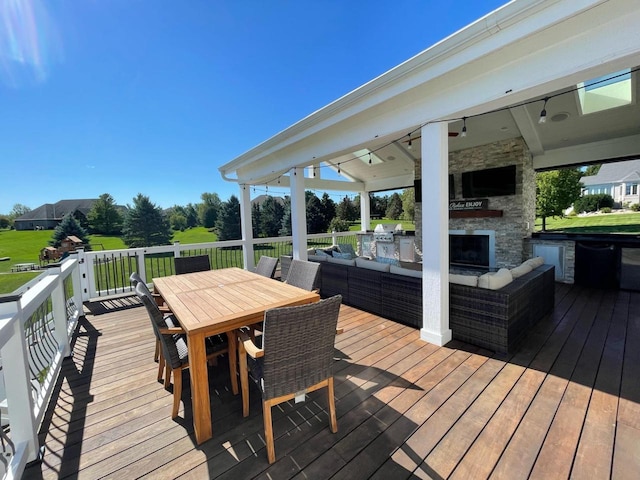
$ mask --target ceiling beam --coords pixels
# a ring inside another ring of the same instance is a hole
[[[537,119],[534,121],[525,106],[519,106],[508,109],[512,116],[532,155],[544,155],[544,148],[541,141],[536,127]]]

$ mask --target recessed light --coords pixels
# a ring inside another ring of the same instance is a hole
[[[500,127],[500,131],[501,131],[505,132],[509,130],[509,127],[505,126],[501,126],[503,127]]]
[[[385,158],[389,161],[394,161],[396,157],[391,155],[390,155]]]
[[[567,119],[570,115],[569,113],[565,112],[561,112],[556,114],[551,117],[551,121],[556,122],[561,122]]]

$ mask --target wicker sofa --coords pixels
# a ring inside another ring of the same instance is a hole
[[[554,282],[554,266],[542,265],[514,280],[504,287],[495,290],[449,283],[450,309],[449,322],[454,338],[503,354],[510,353],[526,334],[528,330],[553,308],[555,291]],[[343,303],[416,328],[422,328],[422,278],[415,271],[391,266],[388,272],[362,268],[345,261],[321,261],[319,285],[321,296],[326,297],[342,294]]]

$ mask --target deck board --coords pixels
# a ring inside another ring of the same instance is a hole
[[[267,464],[259,393],[251,386],[249,418],[242,418],[240,397],[231,394],[226,359],[210,372],[213,438],[199,447],[194,442],[188,373],[184,373],[183,401],[177,421],[170,420],[172,394],[156,381],[157,365],[153,360],[154,341],[146,311],[129,298],[92,304],[75,337],[73,357],[65,360],[58,386],[40,432],[47,449],[43,463],[30,466],[24,478],[194,478],[265,479],[314,478],[356,479],[373,478],[637,478],[640,462],[640,293],[604,291],[557,284],[555,309],[532,330],[514,355],[506,358],[456,341],[442,348],[421,341],[417,330],[348,306],[341,307],[339,326],[345,329],[336,339],[335,390],[339,432],[329,432],[325,391],[313,392],[305,403],[286,402],[273,410],[277,462]]]

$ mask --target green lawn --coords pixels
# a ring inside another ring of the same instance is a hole
[[[634,212],[632,213],[620,213],[600,214],[581,217],[549,218],[546,219],[546,231],[551,232],[580,233],[640,233],[640,212]],[[541,231],[542,225],[542,221],[539,217],[536,221],[535,231]]]

